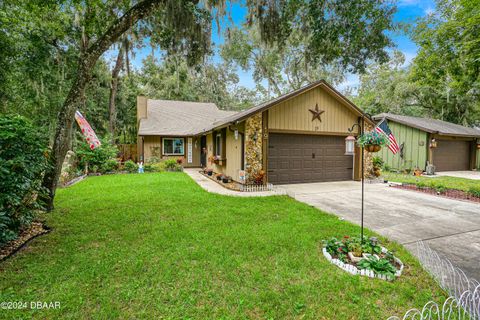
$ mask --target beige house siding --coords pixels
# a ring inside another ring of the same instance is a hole
[[[352,125],[358,121],[358,116],[352,111],[337,99],[320,87],[317,87],[289,100],[280,103],[269,110],[268,117],[268,128],[270,132],[279,130],[292,132],[296,131],[303,133],[334,134],[344,135]],[[308,109],[314,109],[317,103],[319,109],[325,111],[321,116],[321,122],[317,119],[312,122],[312,114]]]
[[[214,148],[213,144],[214,142],[213,135],[214,134],[211,133],[207,134],[207,168],[211,168],[215,173],[225,173],[226,170],[225,165],[223,165],[212,163],[208,160],[210,157],[214,155]]]
[[[232,177],[232,179],[238,181],[239,177],[238,173],[241,168],[242,156],[242,148],[241,141],[242,141],[240,133],[235,141],[235,135],[231,130],[227,129],[226,144],[226,167],[225,174]]]
[[[153,157],[157,157],[161,159],[175,158],[184,157],[184,167],[200,167],[200,137],[192,137],[192,163],[187,163],[188,143],[188,137],[180,137],[184,139],[184,156],[162,156],[162,138],[164,137],[158,136],[144,136],[143,146],[144,152],[144,160],[148,161],[149,158]]]

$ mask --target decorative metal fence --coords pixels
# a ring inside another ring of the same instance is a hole
[[[417,309],[411,309],[401,318],[393,316],[387,320],[405,320],[409,319],[414,320],[442,320],[451,319],[480,320],[480,284],[477,280],[468,278],[462,270],[455,266],[447,259],[440,256],[426,244],[421,241],[417,243],[417,256],[422,265],[436,280],[440,286],[450,294],[443,305],[433,301],[428,302],[421,310]]]
[[[253,192],[268,191],[272,191],[274,190],[274,186],[271,184],[262,185],[246,184],[240,184],[240,191],[247,192]]]

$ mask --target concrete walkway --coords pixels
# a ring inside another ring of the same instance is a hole
[[[471,179],[476,180],[480,180],[480,171],[445,171],[441,172],[437,172],[436,175],[439,176],[449,176],[454,177]]]
[[[223,195],[243,197],[252,197],[282,195],[286,194],[283,189],[279,189],[275,191],[251,192],[243,192],[231,190],[226,188],[222,186],[218,183],[204,176],[200,173],[198,168],[187,168],[183,170],[187,174],[200,186],[208,192],[215,193]]]
[[[365,207],[364,220],[365,226],[383,235],[404,245],[415,254],[416,241],[422,240],[435,250],[448,258],[455,264],[461,268],[471,277],[480,280],[480,205],[476,203],[449,199],[412,191],[396,189],[384,184],[365,184]],[[336,214],[340,217],[360,225],[361,207],[361,183],[352,181],[336,182],[288,185],[282,186],[295,199],[316,207],[322,210]]]

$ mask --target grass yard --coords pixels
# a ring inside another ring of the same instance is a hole
[[[473,188],[480,188],[480,181],[471,179],[462,178],[445,176],[431,177],[422,177],[424,176],[417,177],[413,175],[409,175],[405,174],[389,172],[382,172],[382,177],[390,181],[406,183],[419,184],[429,187],[435,188],[440,186],[449,189],[461,190],[467,192]]]
[[[329,237],[360,234],[359,227],[284,196],[261,198],[237,198],[206,193],[184,173],[156,173],[140,175],[113,175],[89,178],[72,187],[58,191],[55,211],[47,217],[48,225],[54,229],[51,233],[36,239],[14,257],[0,264],[0,301],[26,301],[61,302],[60,310],[0,310],[0,318],[83,319],[145,318],[180,319],[385,319],[391,315],[401,315],[412,307],[420,308],[430,299],[440,300],[445,295],[413,258],[400,246],[392,243],[386,244],[389,248],[398,250],[398,255],[406,265],[403,276],[393,283],[348,274],[326,261],[321,253],[321,240]]]

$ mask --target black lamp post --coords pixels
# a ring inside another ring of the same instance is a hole
[[[346,150],[345,155],[355,155],[355,141],[356,141],[355,137],[351,135],[355,127],[359,127],[357,128],[360,129],[360,135],[363,135],[364,131],[365,117],[363,114],[360,120],[347,130],[350,134],[345,140],[346,144]],[[362,187],[361,198],[361,242],[363,245],[364,237],[364,149],[362,144],[361,149],[361,183]]]

